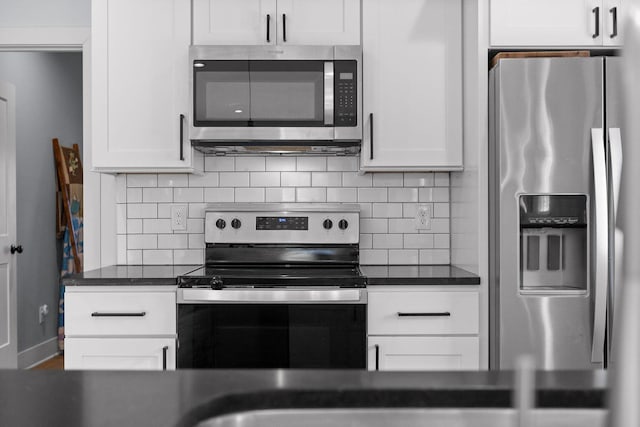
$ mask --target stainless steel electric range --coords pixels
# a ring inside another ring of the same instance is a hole
[[[359,269],[359,206],[347,204],[246,204],[228,203],[208,205],[205,215],[205,266],[178,278],[178,340],[177,365],[179,369],[216,368],[290,368],[366,369],[366,282]]]

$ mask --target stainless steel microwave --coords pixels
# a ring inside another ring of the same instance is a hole
[[[190,137],[194,146],[202,151],[215,154],[268,152],[289,153],[313,153],[358,154],[362,138],[362,46],[191,46],[190,51],[191,114]]]

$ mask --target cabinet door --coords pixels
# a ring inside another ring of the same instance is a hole
[[[362,164],[363,170],[459,170],[462,166],[462,89],[461,0],[403,0],[401,8],[395,0],[368,0],[363,3],[363,98],[364,102]]]
[[[625,12],[626,10],[624,0],[604,0],[603,11],[605,18],[603,24],[604,28],[603,43],[606,46],[622,46],[624,30],[623,25],[626,18]]]
[[[360,45],[360,0],[278,0],[277,4],[278,24],[278,43],[301,45]]]
[[[174,338],[65,338],[65,370],[175,370],[176,364],[175,354],[176,342]]]
[[[260,45],[276,43],[276,0],[193,0],[193,44],[197,45],[208,44],[233,45]]]
[[[603,41],[602,23],[609,13],[603,9],[602,0],[491,0],[490,10],[491,46],[593,46],[602,45]],[[596,20],[600,26],[596,28]]]
[[[92,155],[93,167],[99,171],[139,171],[168,169],[192,171],[192,152],[187,134],[187,118],[180,117],[187,114],[188,76],[188,48],[190,41],[190,0],[98,0],[92,2]]]
[[[385,337],[369,336],[368,341],[368,370],[393,371],[453,370],[479,370],[479,337],[448,337],[414,336],[410,337],[400,336]]]

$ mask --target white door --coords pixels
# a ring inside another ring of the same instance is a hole
[[[479,337],[439,336],[414,336],[410,337],[390,336],[385,337],[372,336],[368,337],[368,369],[386,371],[406,371],[479,370]]]
[[[65,370],[175,370],[176,364],[175,354],[176,350],[175,343],[175,338],[66,338],[65,343]]]
[[[625,13],[626,9],[624,0],[604,0],[604,25],[603,44],[606,46],[623,46],[623,37],[624,32],[623,25],[626,19]]]
[[[193,0],[193,45],[200,45],[212,44],[217,45],[253,45],[276,44],[276,0]]]
[[[462,12],[460,0],[402,0],[402,8],[394,0],[368,0],[362,3],[363,47],[363,127],[362,168],[366,170],[453,170],[462,168]]]
[[[188,48],[190,41],[190,18],[191,4],[189,0],[110,0],[92,2],[92,149],[93,167],[97,170],[188,170],[191,166],[191,147],[185,131],[188,127]]]
[[[360,0],[278,0],[277,4],[278,44],[311,45],[360,45]]]
[[[609,15],[609,11],[603,9],[602,0],[491,0],[490,20],[491,24],[491,46],[591,46],[602,45],[603,37],[602,24]]]
[[[16,264],[15,255],[11,255],[11,246],[15,244],[16,234],[16,178],[15,163],[16,159],[15,150],[15,88],[9,84],[0,82],[0,369],[17,368],[17,329]]]

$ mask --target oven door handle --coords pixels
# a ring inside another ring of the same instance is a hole
[[[366,303],[366,292],[361,289],[257,289],[224,289],[220,290],[202,289],[191,289],[185,288],[180,290],[178,303],[218,303],[222,302],[229,303]]]

